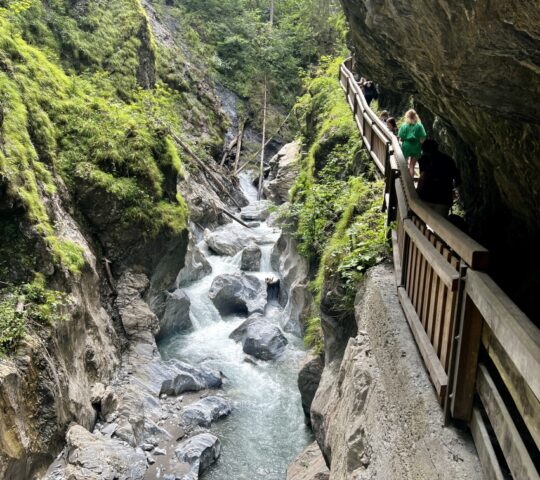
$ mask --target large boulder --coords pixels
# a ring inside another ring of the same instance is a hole
[[[184,426],[187,427],[193,427],[197,426],[206,428],[210,427],[211,423],[227,416],[231,413],[231,403],[225,398],[218,396],[208,396],[198,401],[183,408],[180,417]]]
[[[278,326],[271,323],[259,315],[253,315],[244,322],[230,334],[230,337],[237,342],[242,342],[244,352],[257,358],[263,360],[272,360],[278,358],[284,351],[288,342],[281,330]]]
[[[176,360],[171,362],[178,373],[173,377],[162,382],[160,394],[177,395],[184,392],[193,391],[197,391],[210,388],[214,389],[222,387],[222,377],[220,372],[202,366],[196,367],[180,361]]]
[[[189,465],[190,469],[189,473],[181,477],[181,480],[197,480],[204,471],[219,458],[221,451],[221,445],[219,439],[215,436],[209,433],[201,433],[182,441],[176,449],[175,454],[179,461]]]
[[[172,293],[166,292],[165,309],[162,317],[160,321],[160,329],[157,338],[162,339],[176,333],[189,330],[193,326],[190,317],[190,307],[191,303],[189,298],[183,290],[177,290]]]
[[[212,272],[212,268],[211,266],[195,242],[192,236],[190,234],[190,239],[188,245],[183,268],[180,271],[175,282],[179,288],[201,279]]]
[[[305,416],[307,425],[310,425],[310,411],[312,402],[319,385],[324,367],[324,359],[320,356],[308,355],[302,364],[299,372],[297,382],[301,397],[302,406]]]
[[[51,466],[46,476],[46,480],[92,480],[96,479],[105,480],[143,480],[147,467],[146,456],[142,450],[132,448],[121,441],[93,434],[79,425],[74,425],[68,431],[66,437],[66,448],[60,459]]]
[[[301,145],[297,141],[284,145],[279,152],[270,160],[270,171],[267,182],[265,182],[264,191],[267,198],[277,204],[282,204],[288,200],[290,190],[296,180],[299,170],[299,165],[298,160],[300,157]]]
[[[260,247],[255,244],[251,244],[246,247],[242,252],[241,261],[241,270],[248,271],[259,271],[260,269],[262,253]]]
[[[230,224],[215,230],[213,232],[207,229],[204,232],[204,239],[211,251],[219,255],[233,256],[240,252],[246,246],[255,241],[255,238],[250,234],[248,229],[240,226],[237,227],[236,224]]]
[[[330,472],[325,462],[321,452],[316,442],[313,442],[292,462],[287,471],[287,475],[286,480],[328,480]]]
[[[240,273],[238,274],[225,274],[217,276],[214,280],[209,291],[209,297],[222,315],[235,314],[244,314],[263,313],[265,309],[267,301],[267,291],[265,282],[254,276]]]

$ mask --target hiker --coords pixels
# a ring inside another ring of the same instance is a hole
[[[441,215],[447,217],[453,203],[453,191],[461,182],[459,172],[453,159],[449,156],[439,151],[439,145],[435,140],[427,139],[422,145],[422,155],[419,160],[420,176],[417,189],[420,198]]]
[[[381,113],[380,118],[379,116],[380,121],[385,125],[389,118],[389,112],[385,110],[384,109]]]
[[[378,99],[379,94],[375,85],[374,82],[370,81],[371,80],[366,80],[363,84],[363,86],[362,86],[365,99],[366,99],[368,106],[370,105],[372,101]]]
[[[389,131],[393,134],[397,136],[399,132],[397,125],[397,123],[394,117],[389,117],[386,122],[386,126]]]
[[[410,108],[405,115],[405,121],[399,130],[398,135],[402,143],[402,150],[404,157],[408,160],[409,170],[412,178],[414,179],[416,163],[422,152],[421,145],[424,141],[427,135],[418,115],[416,111]]]

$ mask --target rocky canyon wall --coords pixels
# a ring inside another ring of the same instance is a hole
[[[341,0],[351,28],[350,40],[360,73],[375,80],[382,87],[383,99],[396,106],[411,97],[428,125],[428,132],[442,140],[445,149],[455,156],[463,176],[462,198],[474,236],[486,245],[493,253],[493,272],[502,286],[507,288],[532,318],[537,318],[540,307],[533,294],[538,285],[539,259],[533,248],[540,238],[540,127],[538,123],[540,90],[540,9],[536,0],[483,0],[439,1]],[[524,271],[523,264],[534,271],[528,274]]]

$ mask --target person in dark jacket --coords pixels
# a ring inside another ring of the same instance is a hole
[[[368,105],[370,105],[372,101],[378,99],[379,94],[378,93],[377,89],[373,81],[368,80],[364,82],[363,87],[363,92]]]
[[[461,183],[459,172],[453,159],[449,156],[439,151],[438,143],[434,140],[430,139],[426,139],[422,145],[422,154],[419,160],[420,176],[417,189],[420,198],[441,215],[447,217],[453,203],[453,189]]]

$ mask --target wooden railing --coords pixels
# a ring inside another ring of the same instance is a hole
[[[387,214],[387,223],[392,229],[393,253],[398,294],[404,312],[448,421],[452,420],[465,422],[470,426],[486,476],[492,478],[539,479],[540,448],[540,332],[486,273],[489,263],[489,251],[421,201],[417,193],[398,140],[386,127],[369,107],[352,71],[352,60],[348,59],[340,68],[340,80],[363,140],[380,175],[385,178],[383,204]]]

